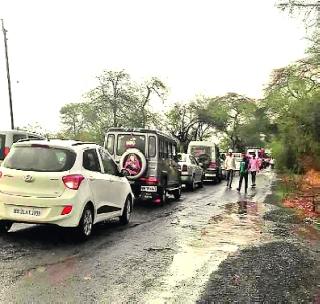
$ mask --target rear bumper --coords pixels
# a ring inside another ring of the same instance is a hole
[[[218,176],[218,171],[216,170],[206,170],[204,176],[204,181],[211,181],[215,180]]]
[[[24,197],[9,195],[0,193],[0,220],[8,220],[14,222],[22,222],[36,224],[52,224],[64,227],[74,227],[78,226],[83,210],[83,206],[80,202],[79,198],[76,196],[71,199],[70,197],[64,198],[46,198]],[[71,205],[72,209],[70,213],[66,215],[61,215],[62,210],[66,205]]]

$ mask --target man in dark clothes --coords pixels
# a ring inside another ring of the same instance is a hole
[[[242,159],[240,163],[240,168],[239,172],[240,176],[239,185],[237,189],[237,191],[239,191],[240,192],[242,184],[243,178],[245,181],[245,193],[247,193],[248,183],[248,178],[249,164],[249,160],[243,152],[242,157]]]

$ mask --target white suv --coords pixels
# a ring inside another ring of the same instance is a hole
[[[64,227],[74,227],[81,238],[85,239],[90,236],[93,224],[115,217],[119,217],[121,223],[126,225],[129,221],[134,201],[134,197],[129,183],[125,176],[121,173],[107,151],[95,144],[74,141],[58,140],[27,141],[27,140],[13,145],[11,150],[0,167],[0,232],[8,232],[13,222],[54,224]]]

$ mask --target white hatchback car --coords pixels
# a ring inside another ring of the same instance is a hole
[[[63,227],[76,227],[77,232],[81,238],[85,239],[89,237],[92,231],[93,224],[115,217],[119,217],[121,223],[126,225],[129,221],[134,201],[134,197],[129,183],[125,176],[119,171],[117,166],[108,153],[101,147],[95,144],[74,141],[58,140],[52,140],[30,141],[26,140],[13,145],[12,149],[0,167],[0,232],[8,232],[13,222],[54,224]]]

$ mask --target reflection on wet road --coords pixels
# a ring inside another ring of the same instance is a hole
[[[243,246],[268,241],[268,234],[261,234],[262,216],[266,208],[263,202],[270,190],[274,174],[267,172],[258,176],[256,189],[249,189],[247,196],[225,188],[225,182],[218,185],[207,185],[193,193],[185,191],[182,198],[179,202],[170,201],[165,207],[150,206],[145,204],[137,205],[132,221],[128,227],[119,226],[115,220],[97,226],[93,236],[88,242],[81,244],[74,242],[68,231],[58,229],[54,227],[18,225],[6,236],[0,238],[0,264],[2,271],[0,278],[0,283],[3,287],[0,293],[1,298],[7,303],[166,303],[194,303],[211,273],[223,260]],[[236,188],[236,178],[233,186]]]

